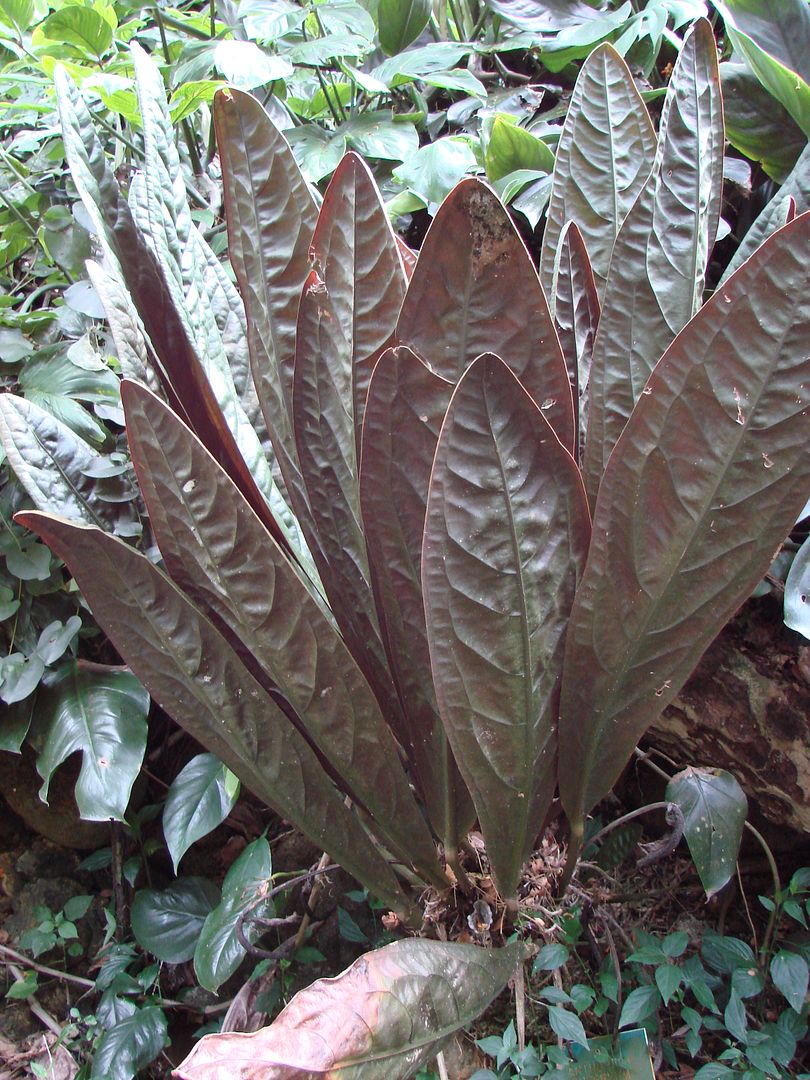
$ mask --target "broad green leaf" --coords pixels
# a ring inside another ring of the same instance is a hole
[[[800,214],[810,209],[810,144],[802,152],[795,165],[782,186],[765,207],[748,230],[719,282],[718,287],[722,286],[730,275],[743,264],[771,233],[786,223],[791,199],[795,204],[795,213]]]
[[[214,49],[213,58],[215,66],[227,81],[236,88],[247,91],[289,78],[293,73],[294,67],[287,58],[270,53],[249,41],[221,40]]]
[[[109,531],[137,522],[136,491],[130,479],[125,474],[101,478],[90,474],[104,458],[68,427],[37,405],[9,393],[0,396],[0,436],[10,466],[37,508],[96,525]]]
[[[638,987],[630,992],[623,1005],[619,1021],[619,1027],[623,1028],[645,1020],[656,1012],[661,1003],[661,995],[656,985],[646,985]]]
[[[0,15],[15,27],[20,35],[29,29],[34,13],[34,0],[0,0]]]
[[[653,170],[622,225],[614,245],[593,354],[585,462],[586,487],[592,507],[607,459],[655,364],[675,336],[699,308],[703,298],[705,274],[718,223],[721,200],[724,141],[716,44],[709,22],[700,19],[688,33],[671,79],[662,111],[658,147]]]
[[[454,68],[448,71],[439,71],[426,74],[423,79],[426,85],[457,92],[480,98],[482,102],[487,98],[487,90],[483,83],[469,70],[465,68]]]
[[[810,581],[810,540],[805,540],[794,559],[785,582],[784,601],[784,621],[788,627],[810,638]]]
[[[403,164],[393,171],[395,178],[420,197],[433,213],[458,182],[468,173],[478,168],[478,161],[468,139],[451,136],[439,139],[421,148]]]
[[[783,106],[770,95],[745,64],[727,62],[720,65],[726,135],[731,144],[752,161],[759,161],[766,172],[771,178],[780,183],[786,179],[807,143],[807,138]]]
[[[296,1077],[346,1074],[364,1080],[405,1080],[434,1058],[453,1033],[479,1015],[506,984],[523,956],[519,942],[494,951],[471,946],[416,939],[399,941],[364,955],[337,978],[318,981],[295,996],[271,1026],[249,1035],[231,1033],[205,1036],[175,1072],[181,1080],[215,1080],[225,1068],[232,1080],[246,1080],[258,1070],[272,1080],[292,1080]]]
[[[439,433],[453,389],[451,384],[435,375],[405,346],[385,352],[374,370],[368,394],[363,435],[360,480],[361,510],[377,607],[387,653],[407,721],[406,741],[431,824],[449,851],[453,852],[474,820],[474,810],[451,753],[437,707],[432,680],[424,677],[430,666],[421,583],[421,557],[429,479]]]
[[[810,138],[810,61],[807,54],[810,49],[810,13],[804,0],[754,0],[719,0],[716,6],[723,18],[726,32],[736,52],[743,57],[762,84],[784,107],[804,133]]]
[[[225,783],[230,772],[213,754],[199,754],[188,762],[173,781],[168,791],[163,811],[163,831],[175,873],[183,856],[190,846],[213,831],[228,815],[235,804],[238,791],[238,781],[236,791],[228,791]]]
[[[39,636],[36,648],[36,652],[46,665],[52,665],[63,656],[71,642],[75,637],[82,625],[82,621],[79,616],[73,615],[64,624],[59,620],[55,620],[42,630]]]
[[[459,64],[473,49],[473,45],[451,42],[434,42],[412,50],[407,50],[389,58],[373,69],[370,74],[377,80],[390,87],[416,79],[421,79],[430,74],[448,70]]]
[[[409,346],[438,375],[455,384],[473,360],[487,351],[501,356],[534,399],[566,448],[574,445],[573,403],[565,363],[542,289],[531,259],[509,216],[491,189],[477,179],[469,178],[461,181],[441,206],[426,235],[399,317],[396,335],[399,342]]]
[[[100,61],[113,42],[113,27],[96,9],[76,4],[67,4],[49,15],[40,27],[41,33],[47,38],[73,46],[84,56]]]
[[[55,678],[40,690],[37,699],[38,722],[43,726],[44,741],[37,760],[37,768],[44,781],[39,796],[47,803],[49,783],[55,769],[77,750],[82,752],[81,770],[75,789],[76,801],[81,817],[86,820],[124,819],[132,786],[140,770],[146,745],[149,695],[134,675],[124,670],[80,663],[71,663],[63,667]]]
[[[725,770],[689,767],[669,780],[666,791],[666,800],[677,804],[683,812],[685,822],[684,837],[709,900],[727,883],[734,873],[748,805],[746,796],[736,779]]]
[[[169,106],[172,123],[177,124],[197,111],[204,104],[210,103],[219,89],[224,85],[223,81],[206,79],[187,82],[180,85],[172,94]]]
[[[427,24],[432,10],[430,0],[380,0],[377,10],[378,33],[381,46],[386,55],[393,56],[402,52],[418,37]]]
[[[20,391],[26,399],[43,408],[72,429],[86,441],[97,447],[103,446],[108,434],[91,413],[79,405],[79,401],[116,406],[119,401],[118,380],[108,368],[91,371],[85,370],[74,363],[64,351],[56,352],[46,348],[28,360],[19,376]]]
[[[308,254],[317,216],[315,201],[285,139],[258,102],[247,93],[231,90],[218,93],[214,102],[214,118],[222,166],[230,255],[248,319],[248,340],[255,388],[292,507],[312,550],[313,536],[310,510],[299,467],[292,429],[292,378],[298,303],[309,269]]]
[[[609,1036],[590,1039],[590,1050],[575,1045],[572,1049],[574,1063],[558,1067],[559,1080],[655,1080],[647,1033],[643,1028],[620,1032],[615,1040]]]
[[[472,795],[500,892],[511,897],[555,789],[556,704],[567,616],[587,552],[590,524],[579,472],[536,405],[498,357],[490,355],[475,360],[457,386],[442,427],[430,481],[422,561],[422,577],[430,656],[439,710],[461,772]]]
[[[300,716],[300,723],[358,800],[388,828],[401,836],[400,843],[437,874],[435,851],[398,760],[398,753],[375,698],[348,648],[278,547],[225,474],[186,427],[159,400],[138,384],[125,383],[123,392],[130,444],[159,548],[170,573],[202,610],[209,610],[234,632],[241,646],[277,686]]]
[[[557,1005],[549,1008],[548,1013],[549,1024],[556,1035],[566,1041],[578,1043],[587,1048],[588,1044],[587,1036],[581,1020],[575,1013],[561,1006]]]
[[[485,166],[488,179],[494,182],[519,169],[527,169],[545,172],[551,172],[554,166],[554,155],[545,142],[529,131],[521,127],[508,115],[496,114],[490,131],[485,154]]]
[[[613,11],[604,12],[599,19],[586,21],[577,26],[567,26],[542,47],[541,55],[542,63],[549,71],[556,72],[562,71],[571,62],[585,58],[602,42],[624,26],[633,17],[633,5],[627,0],[619,8]]]
[[[173,964],[180,964],[192,958],[205,920],[218,904],[220,896],[219,890],[209,879],[200,877],[176,878],[165,890],[141,889],[135,894],[131,909],[131,927],[137,943],[146,951],[161,961]]]
[[[40,534],[64,558],[100,625],[158,703],[209,751],[219,757],[251,790],[323,848],[387,902],[398,908],[405,902],[396,880],[327,778],[312,750],[214,627],[156,567],[136,551],[100,531],[36,512],[18,514],[20,523]]]
[[[782,948],[774,955],[770,965],[770,974],[775,986],[781,992],[795,1012],[800,1013],[804,1005],[807,994],[809,977],[807,960],[800,954]]]
[[[587,430],[588,386],[593,349],[600,316],[600,305],[596,284],[585,243],[575,222],[571,220],[563,227],[555,260],[551,295],[553,299],[552,315],[565,359],[573,398],[577,435],[574,458],[580,462]]]
[[[674,964],[660,964],[655,969],[655,981],[665,1006],[669,1003],[670,998],[677,992],[682,980],[682,973],[680,967]]]
[[[324,130],[314,124],[306,124],[286,132],[289,143],[303,176],[312,183],[317,183],[334,172],[346,151],[346,140],[343,134]]]
[[[246,950],[239,938],[238,930],[240,926],[245,939],[252,943],[262,936],[263,929],[249,914],[259,919],[274,917],[275,910],[272,900],[264,900],[272,884],[272,862],[270,849],[266,838],[262,837],[249,844],[227,871],[219,904],[207,914],[193,950],[195,974],[202,987],[215,992],[236,970],[246,955]]]
[[[239,401],[223,340],[207,286],[222,287],[215,277],[210,279],[212,256],[193,223],[186,197],[184,179],[159,69],[136,44],[131,49],[136,71],[136,82],[143,123],[145,159],[143,178],[145,214],[136,212],[136,220],[154,249],[175,308],[202,367],[216,405],[215,419],[219,445],[207,445],[217,457],[230,450],[240,486],[268,527],[280,535],[300,560],[307,561],[306,548],[284,499],[276,484],[258,437]]]
[[[560,709],[560,788],[564,806],[575,822],[611,789],[639,738],[677,693],[711,640],[766,572],[775,549],[793,525],[810,489],[810,464],[805,450],[810,433],[801,387],[810,374],[806,340],[810,325],[810,214],[804,215],[777,232],[730,278],[677,337],[655,369],[611,458],[599,491],[590,555],[570,618]]]
[[[28,697],[27,700],[21,700],[0,710],[0,749],[7,752],[18,753],[31,725],[36,697]]]
[[[9,706],[25,701],[37,689],[45,671],[45,666],[41,658],[34,653],[30,657],[17,651],[0,658],[0,677],[2,677],[2,690],[0,690],[0,698]]]
[[[376,111],[363,113],[347,121],[338,131],[345,136],[348,145],[367,158],[404,162],[419,149],[419,135],[411,122],[395,122],[388,111]]]
[[[117,1017],[114,1025],[104,1032],[95,1048],[90,1076],[91,1080],[130,1080],[154,1060],[169,1040],[168,1036],[166,1016],[162,1008],[155,1006],[136,1008],[131,1006],[133,1011],[127,1015]]]

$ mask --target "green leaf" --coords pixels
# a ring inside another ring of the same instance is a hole
[[[175,873],[184,854],[192,844],[212,832],[229,814],[235,803],[238,790],[227,792],[226,787],[226,775],[230,772],[213,754],[199,754],[187,763],[171,784],[163,811],[163,831]]]
[[[660,124],[658,149],[652,171],[618,233],[611,260],[591,366],[588,433],[584,469],[589,500],[593,507],[607,459],[654,366],[677,333],[682,329],[702,304],[706,270],[720,215],[724,142],[716,44],[710,23],[700,19],[687,34],[667,91]]]
[[[565,946],[559,943],[550,943],[543,946],[535,959],[532,969],[532,974],[542,971],[552,971],[564,965],[568,960],[570,953],[569,949]]]
[[[459,183],[440,208],[427,233],[399,317],[396,335],[400,342],[409,346],[436,374],[455,384],[475,358],[489,351],[501,356],[541,409],[565,447],[574,446],[573,406],[565,362],[553,326],[547,302],[529,255],[508,214],[491,189],[476,179],[468,178]]]
[[[36,648],[37,653],[45,665],[49,665],[61,658],[83,624],[80,616],[71,616],[64,625],[59,619],[51,623],[40,633]]]
[[[38,695],[37,712],[45,733],[44,744],[37,760],[37,768],[44,781],[39,797],[47,802],[49,781],[56,768],[77,750],[82,752],[82,766],[75,790],[76,801],[81,815],[85,820],[123,820],[132,787],[140,769],[146,744],[149,695],[131,673],[117,669],[72,663],[65,666]]]
[[[626,64],[610,45],[603,45],[594,51],[582,66],[566,116],[556,155],[553,184],[541,249],[540,276],[545,290],[550,297],[555,256],[566,221],[573,220],[581,233],[590,258],[599,294],[603,294],[612,249],[621,224],[649,175],[655,156],[655,135],[647,110]]]
[[[157,701],[208,750],[218,756],[255,793],[324,848],[395,909],[407,904],[393,875],[326,776],[310,747],[256,680],[247,671],[232,648],[198,609],[147,559],[117,539],[95,529],[36,512],[18,514],[19,523],[37,530],[65,559],[99,624]]]
[[[657,986],[653,985],[644,985],[632,990],[625,1000],[621,1012],[619,1023],[619,1028],[624,1028],[636,1023],[642,1022],[655,1014],[661,1003],[661,995]]]
[[[113,38],[113,27],[96,9],[76,4],[67,4],[58,10],[52,12],[41,25],[40,31],[47,38],[73,46],[83,55],[100,61],[112,44]]]
[[[2,689],[0,693],[0,697],[6,705],[13,705],[23,701],[36,690],[45,671],[45,667],[41,659],[35,654],[29,657],[19,653],[12,653],[0,658],[0,677],[2,677]]]
[[[721,974],[731,974],[739,968],[756,967],[756,959],[751,947],[745,942],[739,939],[719,934],[707,928],[704,932],[701,948],[701,955],[708,966]]]
[[[495,951],[464,945],[414,939],[396,942],[363,956],[337,978],[318,981],[296,995],[270,1027],[249,1035],[229,1033],[204,1037],[177,1070],[180,1080],[201,1080],[230,1065],[236,1053],[250,1060],[252,1068],[268,1072],[307,1074],[343,1070],[375,1080],[405,1080],[434,1058],[453,1033],[479,1015],[510,979],[523,954],[519,942]]]
[[[560,72],[573,61],[586,58],[596,46],[622,27],[633,16],[633,8],[629,0],[614,11],[600,13],[600,18],[586,21],[577,26],[568,26],[563,29],[542,48],[541,56],[543,64],[549,71]]]
[[[762,84],[784,107],[804,133],[810,138],[810,62],[806,59],[810,48],[810,14],[803,0],[780,0],[778,7],[770,0],[719,0],[717,7],[724,20],[726,32],[736,51],[743,57]]]
[[[215,46],[213,55],[214,65],[228,82],[234,87],[246,91],[288,78],[293,74],[294,68],[287,58],[269,53],[250,41],[222,40]]]
[[[389,112],[382,110],[364,113],[345,122],[338,130],[346,139],[348,145],[362,155],[369,158],[402,162],[408,160],[419,148],[419,135],[411,122],[394,122]]]
[[[13,576],[25,581],[37,580],[44,581],[50,576],[51,556],[43,546],[31,538],[25,538],[18,547],[12,548],[6,553],[6,563],[8,570]]]
[[[745,64],[727,62],[720,65],[726,135],[732,145],[750,159],[759,162],[770,177],[780,183],[786,179],[807,142],[807,138],[786,110],[770,95]]]
[[[685,821],[684,835],[708,900],[733,877],[748,806],[746,796],[736,779],[727,771],[694,768],[690,767],[671,779],[666,789],[666,799],[677,804],[683,812]]]
[[[529,169],[547,173],[552,171],[554,164],[554,155],[545,142],[524,128],[520,127],[512,117],[506,114],[496,114],[490,131],[485,154],[486,173],[490,181],[496,181],[517,169]]]
[[[394,171],[395,178],[420,197],[434,213],[439,204],[444,200],[456,184],[468,173],[478,168],[478,161],[468,139],[453,136],[439,139],[421,148]]]
[[[286,133],[291,148],[302,173],[310,183],[317,183],[334,172],[346,151],[346,140],[343,134],[327,131],[311,123],[292,129]]]
[[[368,392],[363,433],[360,478],[361,509],[377,607],[391,668],[407,718],[405,745],[409,747],[414,772],[433,828],[448,850],[454,850],[475,818],[472,802],[455,764],[439,714],[432,680],[423,676],[430,666],[421,581],[421,557],[429,479],[439,434],[453,386],[434,374],[405,346],[384,352],[374,370]]]
[[[5,20],[12,24],[20,35],[29,29],[34,15],[34,0],[0,0],[0,12]]]
[[[386,55],[393,56],[405,50],[421,33],[427,24],[432,10],[430,0],[380,0],[377,10],[378,31],[380,43]]]
[[[566,1041],[578,1043],[587,1049],[589,1045],[587,1036],[581,1021],[577,1015],[561,1006],[551,1006],[548,1011],[549,1024],[557,1036]]]
[[[197,111],[201,105],[210,103],[219,89],[225,84],[219,80],[199,80],[182,83],[172,94],[169,106],[172,123],[177,124]]]
[[[169,1041],[165,1014],[160,1007],[151,1006],[135,1010],[128,1015],[117,1017],[114,1026],[104,1032],[95,1048],[90,1076],[92,1080],[132,1080],[136,1073],[151,1063]]]
[[[567,613],[587,550],[590,526],[578,470],[543,418],[543,414],[498,357],[486,354],[472,364],[457,386],[444,421],[431,476],[422,559],[422,578],[431,662],[439,710],[461,772],[472,795],[498,885],[504,895],[511,895],[552,797],[554,786],[554,713]]]
[[[0,709],[0,750],[13,753],[18,753],[31,725],[36,698],[29,698],[24,701],[19,701]]]
[[[805,540],[794,558],[785,582],[784,599],[784,622],[790,628],[810,638],[810,581],[810,540]]]
[[[724,1013],[724,1022],[727,1029],[734,1038],[743,1043],[747,1042],[748,1028],[744,1004],[736,992],[732,988]]]
[[[341,937],[350,942],[368,945],[369,941],[368,936],[351,916],[341,906],[338,910],[338,929]]]
[[[246,949],[239,939],[237,931],[241,925],[244,938],[253,944],[265,931],[252,919],[246,916],[248,912],[257,919],[273,917],[276,912],[272,901],[262,899],[270,889],[272,870],[271,853],[266,839],[261,837],[247,846],[230,868],[223,883],[220,903],[206,916],[194,950],[194,966],[197,979],[204,988],[214,991],[234,973],[246,955]]]
[[[171,964],[180,964],[192,958],[204,923],[220,901],[220,893],[216,886],[205,877],[177,878],[164,890],[142,889],[135,894],[131,909],[132,931],[139,945],[158,959]]]
[[[666,1006],[681,984],[682,978],[682,973],[679,966],[672,964],[663,964],[655,968],[655,981],[664,1004]]]
[[[770,974],[774,984],[786,999],[794,1011],[798,1013],[802,1011],[807,994],[808,986],[808,964],[804,957],[781,948],[771,960]]]
[[[726,282],[676,339],[659,362],[613,454],[600,489],[589,558],[570,618],[560,708],[560,787],[564,806],[575,819],[608,792],[644,731],[675,696],[713,637],[767,570],[774,550],[792,527],[810,489],[810,465],[805,454],[808,417],[796,408],[796,388],[810,365],[803,342],[810,325],[810,214],[782,228]]]

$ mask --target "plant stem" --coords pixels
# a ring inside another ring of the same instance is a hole
[[[750,822],[745,821],[744,825],[760,844],[768,862],[774,885],[774,908],[770,911],[768,921],[759,954],[762,966],[767,968],[767,962],[772,944],[777,922],[777,915],[781,908],[781,882],[778,870],[772,851],[762,835]]]
[[[563,897],[570,883],[577,865],[584,838],[584,815],[580,815],[577,819],[571,821],[569,843],[566,861],[562,876],[557,886],[557,897]]]

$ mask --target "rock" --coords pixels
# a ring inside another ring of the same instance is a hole
[[[56,877],[51,879],[38,879],[23,886],[15,900],[14,913],[6,920],[4,928],[13,941],[18,941],[21,934],[27,930],[34,929],[41,920],[37,910],[42,906],[53,912],[59,912],[68,900],[75,896],[83,894],[83,890],[80,884],[71,878]]]

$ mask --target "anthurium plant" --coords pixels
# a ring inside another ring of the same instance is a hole
[[[559,142],[539,273],[502,203],[480,179],[465,178],[438,209],[417,259],[393,233],[373,177],[353,153],[341,162],[319,206],[284,138],[249,93],[222,90],[214,106],[235,286],[191,222],[159,73],[135,48],[146,163],[125,198],[105,160],[82,99],[64,72],[57,75],[66,153],[106,256],[91,272],[119,348],[129,443],[161,561],[151,560],[76,510],[71,518],[41,510],[17,515],[65,560],[100,625],[155,700],[254,791],[402,915],[412,914],[418,888],[445,885],[467,831],[478,820],[497,887],[510,898],[556,794],[569,820],[571,859],[576,859],[586,816],[617,780],[640,737],[677,693],[711,640],[759,581],[806,500],[810,479],[808,395],[810,308],[810,213],[784,223],[705,301],[705,275],[720,216],[724,135],[716,50],[709,23],[700,20],[687,36],[669,86],[657,133],[625,64],[609,44],[597,48],[584,65]]]

